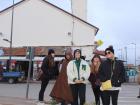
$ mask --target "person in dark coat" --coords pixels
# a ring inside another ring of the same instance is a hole
[[[72,56],[72,51],[68,50],[67,50],[65,54],[65,58],[62,62],[61,70],[57,80],[56,81],[54,86],[50,94],[50,96],[58,102],[61,102],[61,105],[67,105],[67,104],[72,102],[73,100],[72,93],[70,88],[68,84],[67,73],[67,65],[69,62],[70,61],[71,61],[73,57]]]
[[[99,77],[99,67],[101,63],[101,59],[99,55],[94,55],[91,61],[92,62],[90,68],[91,66],[91,71],[90,75],[89,80],[91,84],[92,88],[95,98],[96,105],[100,105],[100,99],[101,95],[100,86],[101,85]]]
[[[39,102],[42,102],[40,103],[44,102],[44,93],[46,88],[48,84],[50,79],[53,77],[55,68],[55,64],[54,59],[55,53],[53,49],[49,49],[48,54],[49,55],[45,57],[42,64],[41,69],[43,73],[41,77],[41,88],[39,94]]]
[[[0,61],[0,81],[2,79],[3,73],[3,67]]]
[[[103,105],[110,105],[110,97],[112,100],[112,105],[116,105],[118,104],[118,100],[119,90],[121,89],[121,85],[124,81],[125,83],[125,71],[124,66],[122,61],[118,60],[115,58],[113,46],[109,46],[109,47],[105,49],[105,54],[107,59],[102,63],[101,64],[99,70],[99,77],[101,82],[104,82],[108,80],[111,80],[112,88],[108,90],[103,90],[102,93],[102,97]]]

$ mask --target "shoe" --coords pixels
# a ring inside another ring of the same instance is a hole
[[[44,101],[40,101],[36,104],[39,105],[45,105]]]
[[[140,96],[137,96],[137,98],[140,98]]]

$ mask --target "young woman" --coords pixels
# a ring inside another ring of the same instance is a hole
[[[86,84],[88,79],[90,75],[90,68],[88,64],[85,60],[81,59],[81,51],[80,49],[76,49],[74,52],[74,60],[70,61],[68,64],[67,68],[68,82],[70,85],[72,92],[73,98],[73,102],[70,104],[75,105],[79,105],[78,102],[78,96],[80,99],[80,105],[84,105],[86,97],[85,99],[85,97],[86,93],[85,95],[86,91]]]
[[[112,46],[109,47],[105,49],[105,53],[107,60],[104,61],[100,66],[99,73],[100,81],[103,82],[108,81],[106,80],[111,80],[112,88],[108,90],[103,90],[102,93],[103,105],[110,105],[110,97],[112,100],[112,105],[117,105],[118,103],[118,97],[119,91],[121,87],[121,85],[125,80],[125,71],[124,66],[122,61],[116,59],[114,55],[114,50]]]
[[[61,102],[61,105],[67,105],[67,104],[72,102],[73,100],[73,99],[72,95],[71,90],[68,84],[67,73],[67,64],[71,61],[73,57],[72,56],[72,52],[71,50],[67,50],[65,54],[65,59],[62,61],[61,70],[57,80],[56,81],[56,82],[51,92],[50,96],[58,102]]]
[[[90,82],[92,86],[92,89],[94,93],[96,105],[100,105],[100,99],[101,95],[100,86],[101,85],[99,77],[99,67],[101,63],[101,59],[99,55],[94,55],[91,61],[92,62],[91,65],[91,73],[89,79]]]
[[[42,83],[41,81],[41,88],[39,94],[39,102],[42,102],[40,103],[44,102],[44,93],[46,88],[48,84],[50,79],[53,77],[55,68],[55,64],[54,59],[55,53],[53,49],[49,49],[48,54],[49,55],[45,57],[42,64],[41,69],[43,72],[41,79]]]

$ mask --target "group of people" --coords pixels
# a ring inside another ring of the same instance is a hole
[[[114,54],[114,50],[112,46],[109,46],[109,47],[105,49],[105,55],[107,59],[103,61],[100,57],[99,55],[94,55],[92,59],[91,60],[91,64],[90,64],[82,58],[82,54],[80,49],[78,49],[74,50],[74,54],[73,55],[71,50],[67,50],[65,53],[65,59],[62,61],[61,70],[52,90],[49,95],[55,100],[63,105],[71,104],[72,105],[84,105],[86,102],[86,84],[90,82],[95,98],[96,105],[100,105],[100,99],[102,100],[102,104],[105,105],[110,105],[110,99],[112,99],[112,105],[117,105],[119,91],[121,88],[121,84],[126,81],[125,80],[125,71],[124,66],[122,61],[116,59]],[[41,69],[42,69],[43,73],[41,80],[41,88],[39,94],[39,102],[44,102],[44,93],[47,86],[54,73],[54,69],[55,65],[54,61],[55,51],[51,48],[48,52],[48,56],[45,57],[43,61]],[[111,80],[112,87],[110,89],[106,90],[102,90],[101,87],[103,82],[108,81],[106,80]]]

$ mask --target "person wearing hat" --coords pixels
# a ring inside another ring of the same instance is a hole
[[[44,93],[46,88],[48,84],[50,79],[53,77],[55,68],[55,61],[54,63],[55,51],[53,49],[49,49],[48,52],[48,56],[47,56],[43,59],[43,63],[42,64],[41,69],[43,73],[41,77],[41,88],[39,94],[39,101],[40,103],[44,103],[45,102],[44,99]]]
[[[103,90],[102,86],[100,87],[102,88],[100,88],[102,92],[101,91],[103,105],[110,105],[110,97],[112,100],[112,105],[116,105],[118,104],[118,100],[119,90],[121,89],[121,85],[124,81],[125,83],[125,71],[124,66],[122,61],[118,60],[115,58],[113,46],[109,46],[109,47],[105,49],[105,55],[107,59],[105,61],[101,63],[99,70],[99,76],[101,83],[102,83],[108,80],[111,81],[111,86],[112,84],[111,88]]]
[[[72,93],[73,99],[73,103],[72,101],[71,105],[83,105],[85,104],[86,94],[86,84],[90,75],[90,69],[89,65],[85,60],[81,59],[81,51],[80,49],[76,49],[74,52],[74,60],[70,61],[68,64],[67,68],[68,84],[70,85]],[[80,104],[78,104],[78,96],[80,99]]]

